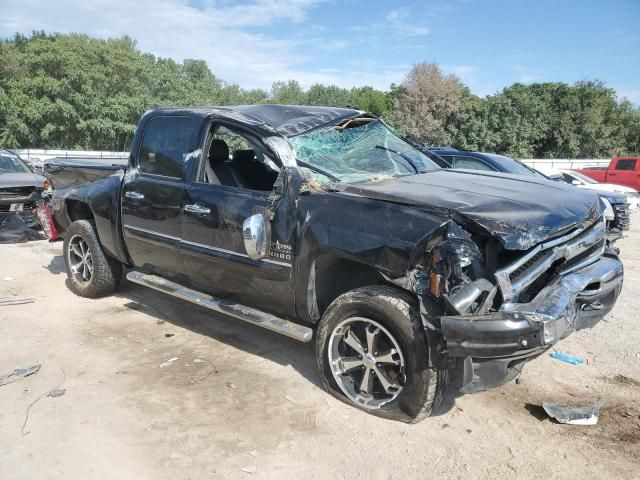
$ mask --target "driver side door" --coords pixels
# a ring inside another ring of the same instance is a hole
[[[185,271],[196,289],[220,296],[232,298],[244,304],[277,314],[286,315],[293,310],[292,244],[289,239],[280,238],[276,230],[271,228],[270,250],[268,258],[254,259],[248,255],[243,236],[243,222],[253,215],[266,213],[268,219],[272,201],[270,197],[273,186],[263,184],[268,171],[258,172],[264,164],[256,159],[264,154],[259,144],[248,137],[226,127],[221,135],[220,125],[213,124],[211,128],[203,158],[196,179],[186,186],[180,250]],[[221,147],[223,152],[215,151],[215,147]],[[275,179],[277,172],[273,172],[271,178]],[[249,162],[242,166],[237,162]],[[223,141],[229,151],[224,150]],[[214,169],[209,165],[215,161]]]

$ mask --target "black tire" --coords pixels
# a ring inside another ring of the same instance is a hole
[[[411,423],[416,423],[427,417],[440,403],[447,384],[447,370],[437,370],[428,366],[428,356],[427,343],[416,300],[410,295],[388,286],[371,286],[357,289],[341,295],[326,310],[319,324],[316,341],[316,361],[326,389],[335,396],[350,405],[355,406],[369,413],[386,418]],[[406,367],[406,380],[402,389],[396,398],[377,408],[365,408],[345,395],[336,381],[329,365],[329,340],[335,328],[343,321],[354,317],[361,317],[373,320],[388,330],[395,338],[402,351]]]
[[[91,220],[79,220],[72,223],[65,233],[63,251],[69,288],[77,295],[89,298],[97,298],[110,295],[118,289],[122,275],[122,264],[104,253],[96,234],[95,225]],[[88,281],[82,281],[72,270],[70,263],[70,244],[77,241],[79,236],[84,241],[90,250],[93,270]]]

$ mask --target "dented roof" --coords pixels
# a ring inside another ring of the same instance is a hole
[[[319,127],[336,124],[340,122],[360,115],[365,112],[350,108],[312,106],[260,104],[261,105],[214,106],[167,108],[156,109],[154,112],[190,113],[200,115],[216,115],[236,119],[240,116],[246,123],[257,125],[263,124],[283,136],[290,137],[301,134]]]

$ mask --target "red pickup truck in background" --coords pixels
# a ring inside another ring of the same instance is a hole
[[[588,167],[581,169],[573,169],[601,183],[608,183],[627,186],[640,191],[640,157],[614,157],[611,161],[608,167]]]

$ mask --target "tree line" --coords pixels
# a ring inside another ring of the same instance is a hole
[[[28,36],[19,34],[0,42],[0,148],[57,148],[125,151],[131,144],[138,119],[145,110],[156,106],[221,105],[266,103],[341,106],[352,106],[378,115],[413,140],[426,145],[450,145],[460,149],[488,151],[524,158],[593,158],[640,153],[640,109],[625,99],[618,99],[615,91],[596,80],[584,80],[571,85],[559,82],[512,85],[493,95],[482,97],[474,95],[455,75],[446,75],[433,63],[416,63],[399,85],[391,85],[387,92],[368,87],[346,88],[316,84],[304,90],[296,80],[274,82],[270,90],[244,88],[216,77],[203,60],[189,59],[179,62],[139,51],[130,37],[102,40],[78,34],[50,34],[35,32]]]

